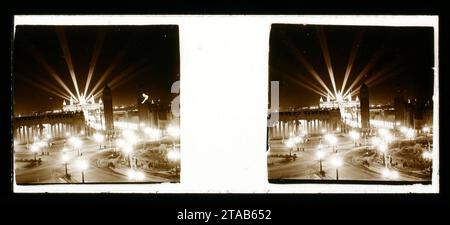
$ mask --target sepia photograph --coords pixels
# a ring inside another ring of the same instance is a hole
[[[13,110],[12,127],[13,131],[14,178],[17,185],[44,184],[75,184],[146,183],[179,182],[180,178],[179,58],[179,34],[177,25],[114,26],[110,25],[72,25],[17,25],[14,32],[12,60],[13,64],[12,85]]]
[[[398,182],[431,184],[433,169],[433,157],[437,151],[433,147],[434,126],[433,121],[433,103],[435,74],[434,33],[433,27],[408,27],[284,24],[272,24],[270,36],[269,71],[269,84],[268,145],[267,154],[269,182],[332,182],[393,183]]]

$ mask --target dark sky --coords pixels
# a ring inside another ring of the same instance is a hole
[[[178,27],[173,25],[149,26],[17,26],[14,41],[13,63],[14,69],[14,114],[28,114],[32,112],[58,109],[62,107],[63,99],[54,94],[42,90],[26,81],[31,81],[36,84],[49,83],[59,89],[64,90],[52,77],[42,64],[35,58],[37,52],[48,63],[75,95],[75,90],[58,36],[57,30],[62,30],[66,37],[79,87],[80,92],[84,92],[89,67],[95,46],[99,46],[103,36],[103,42],[90,85],[88,90],[92,89],[111,64],[115,65],[107,78],[102,82],[98,90],[103,89],[105,84],[110,82],[124,71],[130,71],[121,81],[117,87],[113,86],[113,105],[116,106],[132,104],[136,103],[140,90],[144,90],[154,99],[161,99],[162,104],[168,104],[177,95],[170,93],[170,88],[173,82],[179,80],[179,44]]]
[[[346,85],[346,90],[375,54],[380,51],[378,60],[366,74],[367,79],[386,68],[392,68],[373,85],[369,86],[370,104],[381,104],[393,102],[394,90],[401,88],[407,98],[418,98],[418,100],[430,100],[433,92],[434,41],[432,28],[406,27],[380,27],[358,26],[326,26],[273,24],[270,37],[269,80],[273,81],[280,80],[280,108],[286,108],[290,107],[318,105],[320,95],[292,82],[292,78],[300,81],[304,76],[319,85],[305,67],[295,55],[294,51],[299,51],[314,68],[332,92],[333,90],[319,40],[318,29],[322,29],[326,37],[337,88],[339,90],[342,85],[350,54],[355,38],[358,34],[362,36],[353,67]]]

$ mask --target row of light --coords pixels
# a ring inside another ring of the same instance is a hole
[[[133,145],[137,143],[140,139],[134,133],[133,129],[126,129],[122,133],[124,139],[118,139],[117,144],[122,150],[126,154],[131,154],[133,151]],[[156,140],[160,138],[161,134],[160,130],[146,127],[143,132],[151,138]],[[140,171],[130,169],[127,174],[130,179],[139,180],[143,180],[145,177],[144,173]],[[30,150],[33,152],[37,152],[48,144],[48,142],[42,140],[38,142],[35,137],[36,141],[31,145]],[[66,135],[68,137],[68,141],[74,148],[78,148],[82,146],[82,141],[77,137],[69,137],[70,133],[67,132]],[[180,133],[179,128],[173,126],[169,126],[166,131],[170,136],[175,137],[179,137]],[[169,160],[176,161],[180,160],[180,155],[178,151],[173,150],[169,151],[167,156]],[[76,161],[76,167],[83,171],[89,168],[89,166],[86,160],[82,159]],[[67,149],[62,149],[63,153],[60,160],[64,163],[68,163],[72,158],[66,153]],[[99,133],[95,133],[93,136],[94,140],[98,143],[105,141],[105,136]],[[127,128],[133,123],[128,123]],[[84,132],[80,134],[84,135]]]

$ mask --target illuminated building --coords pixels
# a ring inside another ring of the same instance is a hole
[[[352,127],[360,127],[358,126],[359,120],[359,113],[358,109],[360,105],[360,101],[358,97],[357,97],[353,101],[351,94],[347,95],[348,96],[344,98],[341,91],[336,94],[336,98],[332,99],[328,94],[325,102],[322,98],[321,96],[320,100],[319,107],[323,109],[339,109],[340,114],[344,124],[348,125]]]
[[[103,104],[101,99],[99,99],[97,103],[93,96],[86,100],[84,95],[80,96],[79,100],[74,100],[71,96],[69,103],[67,103],[64,99],[63,104],[63,112],[83,112],[86,124],[96,129],[99,129],[98,124],[102,123],[103,108]]]

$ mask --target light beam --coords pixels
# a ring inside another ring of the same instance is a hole
[[[90,92],[87,98],[88,100],[95,92],[103,83],[105,79],[109,76],[112,71],[117,65],[118,63],[122,58],[125,52],[125,48],[124,48],[119,51],[119,52],[114,58],[112,62],[101,76],[94,87],[93,88]]]
[[[324,31],[323,32],[323,28],[319,27],[317,28],[319,40],[322,51],[327,68],[328,69],[329,77],[331,81],[333,88],[335,94],[337,95],[338,92],[337,92],[334,75],[333,71],[332,66],[331,60],[327,43]]]
[[[308,71],[325,90],[334,98],[334,93],[330,91],[330,90],[318,74],[312,66],[301,53],[291,42],[285,42],[287,45],[292,51],[298,60],[305,66]]]
[[[27,41],[25,41],[25,45],[26,44],[28,48],[27,48],[29,52],[35,59],[51,76],[65,91],[67,91],[68,94],[74,98],[76,98],[74,94],[72,92],[62,80],[60,77],[44,58],[39,53],[34,47],[32,44]]]
[[[108,86],[112,87],[113,86],[120,81],[126,76],[132,72],[138,69],[145,64],[147,60],[143,59],[138,62],[133,64],[130,66],[129,66],[124,70],[121,73],[108,83]]]
[[[55,91],[50,89],[51,88],[46,87],[43,85],[39,84],[36,82],[32,80],[25,77],[21,77],[24,81],[38,88],[47,92],[55,95],[67,100],[70,100],[70,98],[59,93]]]
[[[60,45],[63,51],[65,60],[68,67],[71,78],[74,85],[77,96],[80,98],[80,94],[74,69],[73,65],[70,51],[66,36],[64,31],[62,27],[55,27]]]
[[[361,31],[356,33],[356,36],[354,41],[352,47],[350,54],[348,63],[345,74],[341,89],[343,91],[345,90],[345,86],[349,77],[351,71],[356,57],[359,46],[363,36],[363,31],[362,33]]]
[[[326,97],[327,95],[327,93],[323,91],[317,90],[291,77],[287,72],[282,72],[284,71],[276,70],[280,72],[280,76],[281,75],[289,80],[294,83],[303,87],[307,88],[307,89],[316,93],[320,95],[321,96]],[[275,70],[275,68],[271,68],[274,70]]]
[[[379,59],[384,51],[384,49],[382,48],[376,52],[369,61],[363,69],[358,75],[352,83],[349,88],[344,94],[344,96],[348,95],[348,94],[354,87],[354,86],[358,84],[359,82],[367,73],[375,64]]]
[[[104,33],[102,32],[96,35],[96,42],[94,48],[93,54],[89,64],[89,69],[87,78],[84,91],[84,96],[87,96],[88,87],[89,87],[98,58],[100,54],[104,39]]]

